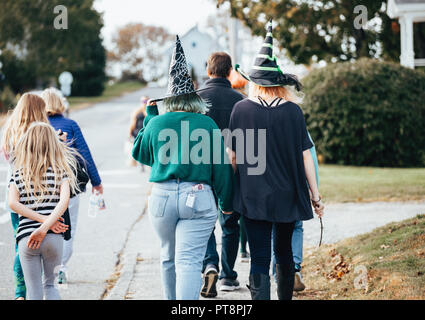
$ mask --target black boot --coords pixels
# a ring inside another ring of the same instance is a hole
[[[250,283],[248,287],[251,293],[251,296],[252,300],[270,300],[270,276],[265,274],[251,274],[249,277],[249,283]]]
[[[293,267],[287,268],[286,269],[281,265],[277,264],[276,267],[277,289],[278,299],[281,300],[292,300],[293,291],[294,287],[294,280],[295,272]]]

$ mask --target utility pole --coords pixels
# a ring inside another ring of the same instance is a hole
[[[229,36],[230,46],[229,44],[230,50],[230,54],[232,58],[233,63],[237,63],[240,59],[240,43],[238,43],[239,22],[238,18],[230,17],[229,22]]]

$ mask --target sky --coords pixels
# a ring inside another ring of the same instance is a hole
[[[128,23],[141,23],[165,27],[171,34],[183,34],[196,24],[204,22],[208,16],[216,10],[215,0],[95,0],[95,9],[103,13],[104,23],[104,27],[102,31],[106,46],[109,46],[113,34],[117,28]]]

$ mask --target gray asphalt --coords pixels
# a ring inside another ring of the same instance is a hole
[[[148,88],[105,103],[98,104],[91,108],[71,113],[70,117],[79,123],[100,172],[104,187],[104,195],[107,209],[94,218],[88,216],[88,209],[89,191],[82,195],[80,205],[79,218],[74,245],[74,254],[69,264],[69,284],[60,288],[62,299],[99,299],[105,290],[105,282],[110,276],[114,269],[117,259],[117,255],[122,249],[130,229],[142,212],[144,206],[147,187],[147,175],[142,175],[139,168],[129,167],[125,164],[128,158],[124,153],[124,143],[127,135],[130,117],[133,110],[139,106],[139,100],[141,96],[147,94],[157,95],[164,90]],[[8,213],[1,209],[0,216],[0,299],[14,299],[12,267],[14,254],[14,244],[12,230]],[[6,163],[0,162],[0,181],[6,181]],[[6,186],[4,182],[0,186],[0,201],[4,201]],[[90,191],[92,186],[88,185]]]

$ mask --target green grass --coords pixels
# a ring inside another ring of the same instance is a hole
[[[69,97],[68,100],[70,104],[70,109],[77,109],[87,107],[93,104],[107,101],[111,99],[119,97],[126,93],[129,93],[140,89],[144,87],[145,85],[135,81],[127,81],[125,82],[118,82],[111,85],[107,84],[104,91],[102,95],[97,97]]]
[[[394,201],[421,200],[425,198],[425,168],[385,168],[344,166],[332,165],[319,165],[319,173],[320,191],[324,199],[328,202],[359,202],[382,201]]]
[[[396,223],[392,223],[368,233],[342,241],[334,245],[326,245],[317,250],[313,249],[307,250],[303,271],[304,277],[309,289],[304,293],[300,293],[300,298],[329,299],[425,299],[425,215],[421,214],[415,218]],[[362,289],[356,289],[354,283],[359,274],[354,271],[359,266],[366,267],[368,278],[367,286]],[[346,264],[345,272],[337,275],[335,271],[342,256]]]

